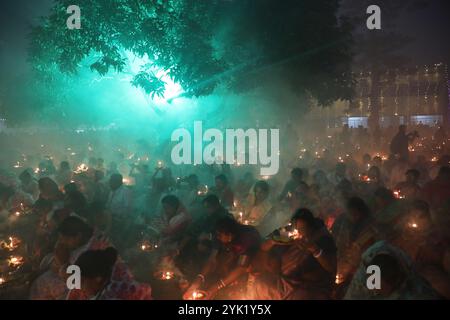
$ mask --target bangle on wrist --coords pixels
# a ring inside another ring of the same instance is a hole
[[[226,288],[226,285],[222,279],[220,279],[219,284],[217,287],[218,290],[220,290],[224,288],[225,286]]]
[[[313,257],[316,258],[318,258],[322,255],[323,251],[321,248],[318,252],[314,253],[313,252]]]
[[[204,283],[205,282],[205,278],[203,274],[198,274],[197,277],[201,279],[202,283]]]

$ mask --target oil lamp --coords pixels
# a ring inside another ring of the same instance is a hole
[[[140,249],[143,251],[149,252],[154,250],[154,249],[158,248],[158,246],[157,244],[153,244],[148,241],[143,241],[140,245]]]
[[[16,268],[21,266],[24,262],[24,261],[23,257],[19,256],[10,256],[8,260],[8,263],[10,267]]]
[[[174,279],[175,277],[175,273],[172,271],[160,271],[155,274],[157,279],[165,281]]]
[[[189,299],[190,300],[201,300],[205,299],[206,295],[207,294],[203,291],[198,290],[194,290],[191,295]]]
[[[21,240],[16,237],[10,236],[8,240],[9,240],[9,242],[3,241],[1,241],[0,246],[5,249],[9,251],[13,251],[14,250],[18,247],[21,242]]]

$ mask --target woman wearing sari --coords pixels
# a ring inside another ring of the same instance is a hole
[[[370,246],[377,241],[379,234],[377,230],[374,226],[374,220],[372,217],[370,209],[362,199],[357,197],[352,197],[347,200],[345,213],[338,217],[332,227],[331,232],[335,240],[337,247],[337,256],[338,262],[336,282],[338,285],[336,289],[336,294],[335,298],[341,298],[351,280],[359,265],[362,253]]]
[[[333,239],[327,230],[322,220],[314,217],[310,210],[304,208],[297,210],[292,219],[292,224],[298,232],[298,237],[287,243],[281,243],[271,239],[266,241],[262,246],[262,251],[271,255],[271,269],[259,272],[254,267],[251,273],[253,281],[253,290],[249,294],[249,298],[258,299],[287,300],[300,300],[327,299],[331,297],[336,271],[336,249]]]
[[[103,250],[89,250],[82,253],[78,258],[75,263],[81,270],[81,289],[74,289],[70,291],[67,297],[68,300],[151,300],[151,289],[149,285],[144,284],[140,284],[133,280],[119,279],[114,277],[114,272],[118,257],[115,248],[109,247]]]
[[[354,299],[361,300],[375,299],[380,300],[416,300],[439,299],[440,297],[432,288],[426,280],[419,275],[416,270],[412,260],[401,250],[391,245],[384,241],[378,241],[364,252],[362,257],[360,266],[352,280],[344,298],[350,300]],[[375,265],[379,267],[381,272],[380,289],[368,289],[367,284],[368,277],[372,274],[367,274],[367,268],[371,265]]]
[[[53,253],[45,257],[41,263],[41,269],[43,272],[33,283],[31,289],[30,298],[34,300],[55,300],[64,299],[69,291],[65,282],[68,275],[66,272],[68,266],[73,265],[79,256],[86,251],[104,249],[112,245],[103,234],[94,231],[86,222],[75,216],[70,216],[63,221],[58,228],[58,239]],[[125,264],[119,259],[114,267],[113,278],[118,279],[132,281],[132,276]]]

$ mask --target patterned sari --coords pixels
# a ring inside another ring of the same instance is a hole
[[[35,300],[61,300],[66,298],[69,292],[66,283],[66,271],[64,267],[59,267],[54,258],[53,252],[42,260],[41,269],[49,269],[36,279],[31,288],[30,299]],[[80,255],[86,251],[91,250],[101,250],[112,246],[106,236],[98,232],[94,232],[94,234],[86,244],[72,251],[70,255],[69,264],[74,264]],[[133,277],[128,268],[119,257],[114,267],[111,282],[134,282]]]

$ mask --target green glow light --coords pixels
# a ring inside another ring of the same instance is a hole
[[[180,84],[176,83],[170,78],[168,74],[169,70],[165,70],[161,69],[156,66],[153,66],[147,69],[152,72],[159,78],[165,82],[165,88],[164,97],[160,97],[156,95],[152,100],[158,105],[164,105],[168,103],[168,101],[176,97],[182,93],[183,89]],[[135,75],[144,67],[150,65],[152,62],[146,54],[144,57],[138,57],[131,52],[127,51],[126,56],[129,62],[129,72]]]

